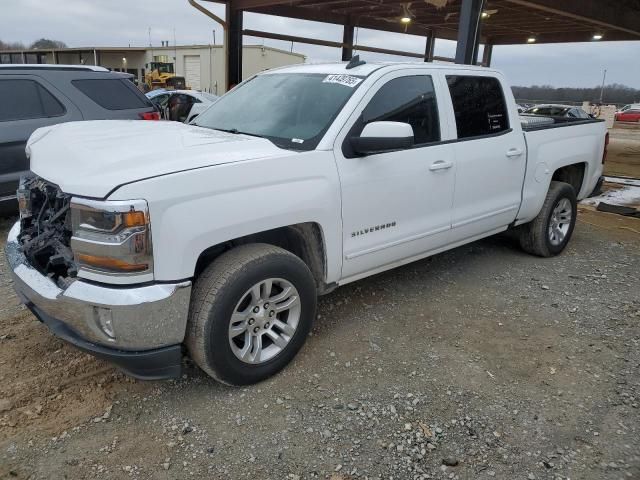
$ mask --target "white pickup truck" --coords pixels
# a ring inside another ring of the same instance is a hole
[[[27,144],[32,176],[23,179],[18,191],[21,219],[10,231],[6,251],[16,290],[24,302],[54,334],[84,350],[107,359],[137,378],[156,379],[180,375],[183,355],[188,354],[208,374],[225,383],[237,385],[257,382],[281,370],[302,347],[316,315],[316,297],[339,286],[512,228],[519,235],[523,250],[545,258],[561,253],[571,236],[576,219],[576,200],[590,195],[601,176],[607,144],[605,122],[589,119],[519,117],[510,88],[497,70],[465,66],[424,64],[382,64],[353,61],[349,64],[300,65],[263,72],[239,85],[188,125],[171,122],[100,121],[62,124],[37,130]]]

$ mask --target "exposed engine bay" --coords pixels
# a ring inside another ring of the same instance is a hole
[[[18,238],[22,251],[29,262],[36,269],[56,282],[59,286],[64,287],[65,279],[77,276],[77,268],[70,246],[72,233],[70,209],[71,196],[64,193],[55,185],[34,176],[22,178],[17,193],[20,209],[21,232]]]

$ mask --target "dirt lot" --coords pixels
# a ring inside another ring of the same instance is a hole
[[[297,359],[279,376],[251,388],[234,389],[220,386],[190,366],[181,381],[143,383],[129,379],[105,364],[77,351],[51,336],[16,300],[2,264],[0,320],[0,478],[106,478],[335,479],[393,478],[608,479],[640,478],[640,220],[584,210],[569,249],[559,258],[541,259],[522,254],[508,237],[491,238],[342,288],[321,300],[314,331]],[[3,243],[9,223],[2,222],[0,232]]]
[[[640,178],[640,125],[616,123],[615,128],[610,130],[610,142],[607,161],[605,165],[605,174],[610,175]]]

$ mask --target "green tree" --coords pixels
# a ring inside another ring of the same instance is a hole
[[[66,48],[67,45],[61,41],[42,38],[31,44],[30,49],[51,49]]]

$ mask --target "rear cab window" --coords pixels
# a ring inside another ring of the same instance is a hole
[[[0,82],[0,122],[44,118],[49,118],[63,116],[66,112],[65,107],[42,85],[34,80],[24,79],[2,79]]]
[[[138,92],[135,86],[126,79],[120,78],[106,79],[82,79],[72,80],[72,84],[85,95],[98,105],[108,110],[117,110],[140,109],[148,108],[152,106],[148,99],[140,92]]]
[[[485,76],[457,75],[447,75],[446,78],[453,105],[456,122],[458,140],[499,134],[510,130],[508,110],[501,84],[497,78]]]

